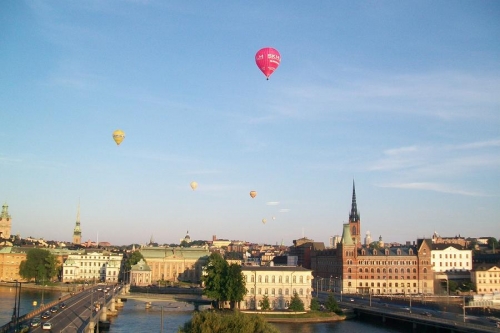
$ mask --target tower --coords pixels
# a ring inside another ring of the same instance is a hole
[[[356,196],[355,189],[355,184],[353,179],[353,188],[352,201],[351,210],[349,214],[349,226],[352,238],[354,243],[357,247],[361,247],[361,240],[360,219],[360,215],[357,210]]]
[[[4,203],[0,217],[0,238],[7,239],[9,239],[11,235],[11,217],[8,213],[8,204]]]
[[[81,243],[81,236],[80,217],[80,203],[78,206],[76,223],[73,234],[73,244],[77,244],[80,245]]]

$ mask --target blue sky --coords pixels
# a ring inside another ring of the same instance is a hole
[[[191,1],[3,1],[0,5],[0,199],[8,204],[15,234],[70,241],[80,203],[83,238],[120,244],[145,243],[152,237],[159,243],[179,242],[188,229],[192,239],[222,238],[291,245],[292,240],[304,236],[327,243],[330,236],[340,234],[350,209],[354,178],[363,236],[369,230],[374,238],[400,242],[431,236],[434,230],[444,236],[500,236],[500,5],[499,1],[319,1],[312,6],[304,2]],[[282,55],[281,65],[267,82],[255,64],[254,55],[261,47],[275,47]],[[126,132],[126,138],[118,148],[110,135],[118,128]],[[188,186],[193,179],[200,185],[195,192]],[[259,193],[253,200],[248,194],[252,189]]]

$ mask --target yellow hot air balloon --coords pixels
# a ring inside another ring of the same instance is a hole
[[[255,191],[250,191],[250,194],[251,198],[255,198],[257,194],[257,192]]]
[[[122,132],[124,131],[118,129],[113,132],[113,138],[117,145],[120,145],[123,140],[124,140],[125,136],[125,132]]]
[[[262,223],[264,224],[268,221],[265,219],[266,218],[262,219]]]
[[[196,181],[192,181],[190,184],[191,187],[193,191],[196,190],[197,186],[198,188],[198,183]]]

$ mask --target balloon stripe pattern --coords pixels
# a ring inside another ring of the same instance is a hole
[[[256,64],[266,77],[268,80],[270,76],[278,67],[280,65],[281,59],[280,53],[275,49],[270,47],[265,47],[267,48],[263,48],[256,53],[255,58]]]
[[[113,138],[116,144],[119,145],[123,141],[125,137],[125,133],[121,130],[115,130],[113,133]]]

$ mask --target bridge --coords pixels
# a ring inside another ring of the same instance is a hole
[[[54,301],[39,308],[1,327],[0,328],[0,333],[9,333],[19,331],[23,325],[29,326],[33,318],[55,307],[59,310],[55,313],[51,313],[51,318],[41,320],[42,322],[51,322],[53,332],[89,333],[94,331],[95,326],[106,321],[108,315],[117,314],[116,307],[123,306],[122,300],[133,299],[143,300],[148,303],[155,300],[160,301],[171,301],[189,303],[193,305],[195,311],[207,308],[211,308],[213,300],[209,299],[202,295],[202,288],[178,288],[174,287],[161,289],[133,287],[127,286],[120,290],[112,288],[106,292],[106,285],[96,285],[74,293],[65,295],[59,300]],[[30,332],[42,332],[42,327],[32,327]],[[59,307],[62,303],[66,304],[64,308]],[[184,310],[184,307],[175,307]]]
[[[0,333],[8,333],[20,331],[23,326],[29,327],[31,322],[34,317],[39,316],[43,313],[49,311],[52,307],[57,308],[57,312],[51,312],[50,317],[41,321],[44,322],[49,322],[53,325],[51,331],[56,332],[70,332],[81,333],[94,332],[94,327],[100,320],[105,321],[108,313],[115,311],[115,294],[113,290],[105,292],[105,286],[96,285],[74,293],[63,296],[60,300],[56,300],[10,322],[0,328]],[[43,332],[40,326],[31,328],[30,332]],[[63,302],[65,304],[64,309],[60,306]]]

